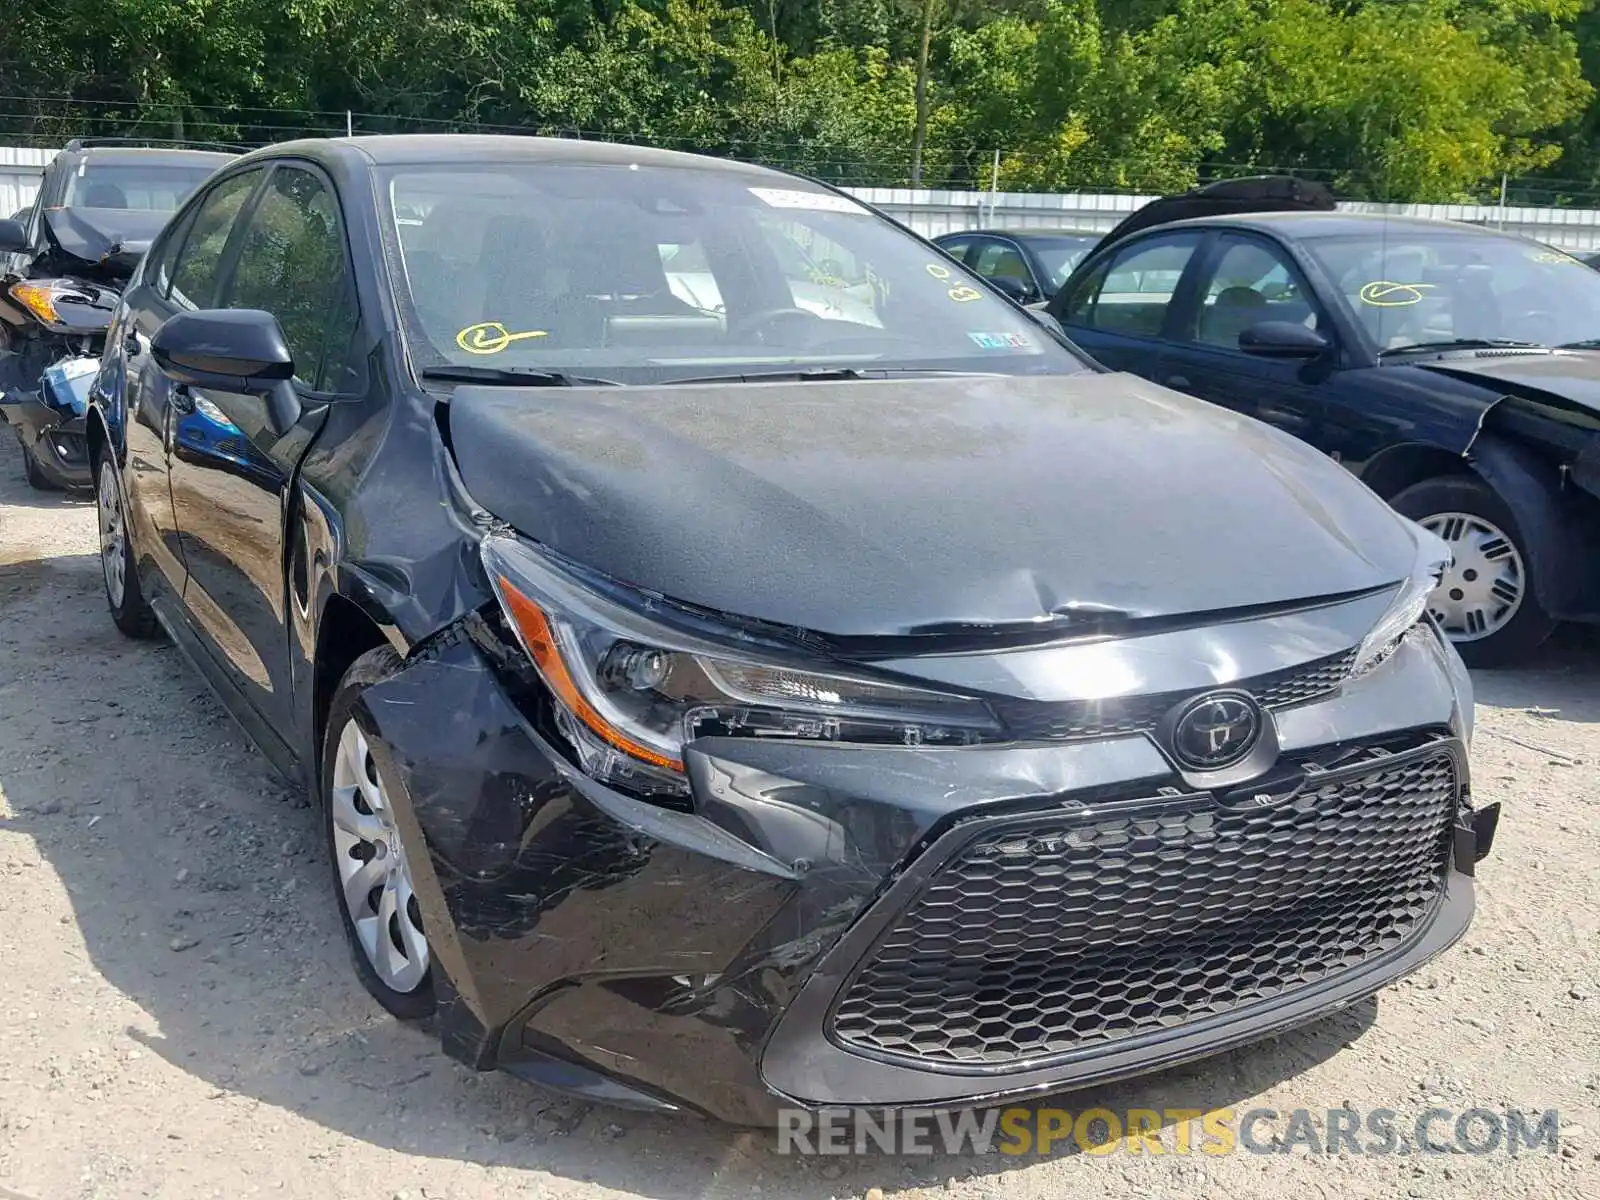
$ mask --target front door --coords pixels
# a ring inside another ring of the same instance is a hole
[[[1322,390],[1337,368],[1334,350],[1310,361],[1268,359],[1241,351],[1239,335],[1258,322],[1279,321],[1303,324],[1333,338],[1332,328],[1299,271],[1279,247],[1265,239],[1242,233],[1226,233],[1210,248],[1200,268],[1192,299],[1176,317],[1159,382],[1273,425],[1300,438],[1314,440],[1321,422]]]
[[[188,577],[183,597],[205,645],[231,685],[281,739],[290,736],[294,711],[289,656],[285,554],[294,473],[325,417],[328,394],[343,385],[355,322],[352,283],[342,222],[332,185],[309,167],[281,163],[273,168],[238,237],[215,307],[261,309],[276,316],[295,362],[295,385],[302,395],[303,415],[296,425],[281,434],[270,428],[264,398],[201,388],[185,389],[184,411],[176,424],[171,469],[173,505]]]
[[[125,295],[126,313],[106,351],[124,357],[126,468],[128,518],[141,554],[141,570],[151,586],[181,596],[186,573],[179,544],[170,488],[169,459],[174,437],[175,407],[185,402],[170,379],[158,369],[150,352],[151,340],[162,324],[177,311],[208,306],[216,293],[224,250],[237,217],[265,173],[259,167],[221,180],[178,217],[152,247],[138,284]]]

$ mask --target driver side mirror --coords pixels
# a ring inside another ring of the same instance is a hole
[[[220,392],[264,398],[268,428],[281,436],[299,419],[301,406],[292,382],[295,366],[280,325],[269,312],[247,309],[180,312],[163,323],[151,340],[151,353],[159,368],[176,383]]]
[[[1239,334],[1238,345],[1242,351],[1259,357],[1279,359],[1315,359],[1330,349],[1331,343],[1324,335],[1297,322],[1287,321],[1264,321],[1248,327]]]
[[[20,252],[27,251],[30,247],[26,231],[19,222],[9,219],[0,219],[0,253]]]
[[[1014,302],[1021,305],[1025,305],[1039,299],[1034,288],[1023,280],[1007,276],[988,277],[988,282]]]

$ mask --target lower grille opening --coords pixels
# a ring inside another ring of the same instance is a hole
[[[1086,810],[987,822],[934,873],[883,936],[839,996],[829,1032],[841,1046],[879,1056],[976,1069],[1016,1066],[1217,1015],[1336,977],[1398,947],[1420,929],[1441,892],[1459,786],[1450,750],[1439,747],[1357,764],[1311,780],[1300,794],[1273,807],[1225,806],[1213,795],[1161,797]]]

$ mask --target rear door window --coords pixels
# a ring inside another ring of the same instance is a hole
[[[261,179],[263,171],[257,168],[226,179],[213,188],[204,198],[178,251],[171,278],[170,298],[177,307],[192,310],[208,308],[214,302],[221,273],[223,254],[239,213]]]
[[[1131,336],[1158,338],[1163,331],[1167,314],[1201,239],[1199,233],[1178,233],[1150,237],[1129,245],[1098,267],[1077,286],[1064,309],[1066,323]]]

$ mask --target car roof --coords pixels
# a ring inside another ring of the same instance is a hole
[[[1032,227],[1023,229],[983,228],[951,231],[937,236],[934,241],[961,236],[992,236],[1009,238],[1015,240],[1045,239],[1062,237],[1075,238],[1102,238],[1106,232],[1072,227]]]
[[[1494,235],[1513,237],[1517,235],[1473,224],[1433,218],[1347,212],[1311,212],[1295,211],[1212,215],[1147,226],[1137,232],[1164,231],[1181,228],[1208,228],[1221,226],[1256,230],[1288,238],[1356,235],[1388,229]]]
[[[156,162],[166,162],[174,164],[207,165],[216,167],[234,160],[238,155],[226,152],[162,147],[86,146],[81,148],[64,150],[60,157],[117,165],[135,165]]]
[[[708,170],[774,181],[794,181],[796,176],[770,168],[723,158],[617,143],[564,138],[509,135],[441,134],[362,135],[350,138],[318,138],[279,143],[252,152],[246,159],[295,155],[319,159],[359,157],[367,163],[386,167],[478,162],[553,163],[584,165],[623,165]]]

